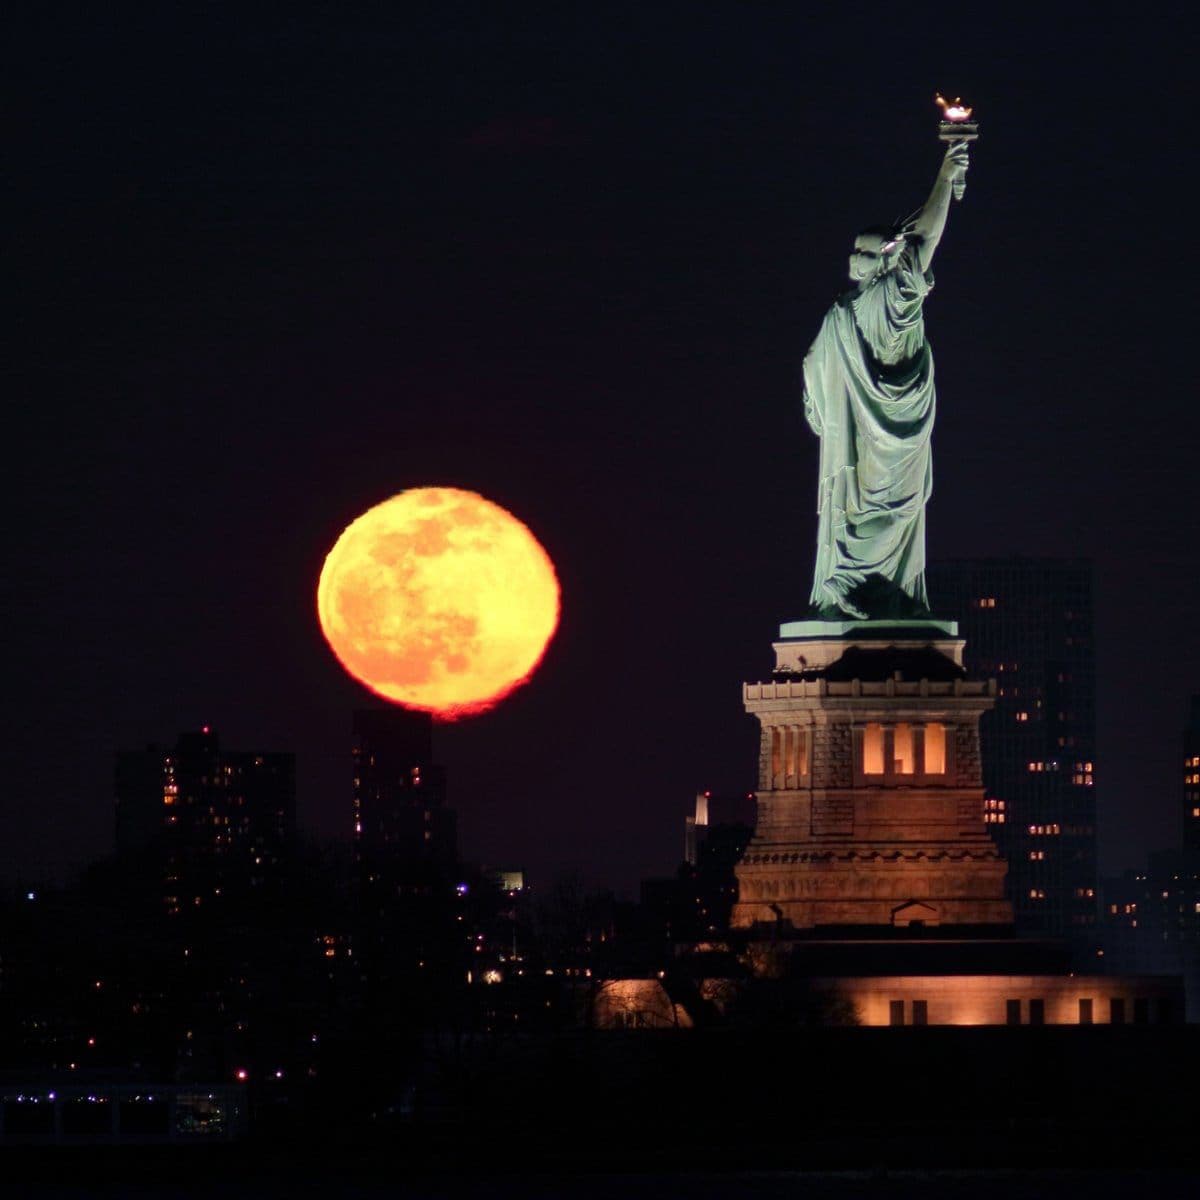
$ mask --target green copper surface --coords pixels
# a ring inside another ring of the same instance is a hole
[[[867,639],[899,639],[935,636],[957,637],[958,623],[952,620],[912,618],[908,619],[854,620],[850,619],[809,619],[781,623],[779,633],[780,639],[812,639],[857,637]]]
[[[931,439],[936,407],[933,359],[925,333],[923,304],[934,283],[930,265],[944,228],[953,185],[966,172],[966,145],[950,145],[926,205],[902,226],[859,234],[849,263],[854,286],[830,308],[804,361],[804,411],[808,424],[821,440],[818,494],[818,536],[810,612],[820,618],[905,620],[930,616],[925,584],[925,508],[932,491]]]

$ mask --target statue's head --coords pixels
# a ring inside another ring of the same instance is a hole
[[[852,281],[858,283],[867,281],[890,270],[895,264],[904,245],[904,238],[901,231],[891,226],[874,226],[860,232],[855,239],[854,248],[849,259],[849,273]]]

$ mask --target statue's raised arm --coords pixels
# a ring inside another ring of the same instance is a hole
[[[876,226],[858,234],[848,263],[852,287],[831,307],[804,361],[805,418],[821,440],[817,550],[809,615],[822,619],[909,619],[929,616],[925,582],[925,506],[932,492],[930,441],[935,412],[933,360],[924,330],[923,303],[934,283],[930,265],[943,233],[955,182],[964,178],[968,152],[964,143],[950,143],[925,206],[902,227]]]
[[[969,165],[967,142],[958,141],[949,144],[927,201],[912,220],[910,227],[912,236],[917,242],[922,269],[928,271],[946,224],[954,183],[964,179]]]

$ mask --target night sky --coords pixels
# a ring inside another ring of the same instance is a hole
[[[1200,433],[1191,326],[1197,305],[1192,6],[948,6],[648,4],[637,6],[436,5],[402,18],[399,6],[292,5],[273,18],[209,5],[39,7],[9,30],[9,265],[17,304],[9,355],[6,758],[0,805],[0,872],[34,878],[111,850],[113,754],[211,722],[229,748],[298,751],[301,825],[320,836],[349,833],[349,712],[371,700],[326,650],[313,599],[323,555],[353,516],[406,487],[439,483],[479,491],[527,522],[558,564],[563,621],[539,675],[494,712],[437,732],[466,854],[494,865],[525,865],[539,885],[568,870],[628,892],[642,875],[671,873],[682,854],[682,820],[697,789],[744,792],[755,785],[755,723],[740,710],[740,681],[767,675],[778,622],[799,617],[810,587],[818,445],[800,414],[799,362],[843,281],[853,233],[918,207],[940,162],[935,88],[973,100],[982,125],[964,202],[951,212],[926,313],[939,384],[929,555],[1089,555],[1097,585],[1101,868],[1110,872],[1178,841],[1179,734],[1200,674],[1196,565]]]

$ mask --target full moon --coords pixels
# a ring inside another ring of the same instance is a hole
[[[503,508],[472,492],[444,486],[407,490],[367,510],[343,531],[325,560],[317,590],[317,610],[322,630],[336,657],[350,674],[385,699],[450,720],[489,709],[533,675],[559,622],[559,586],[551,559],[527,527]]]

